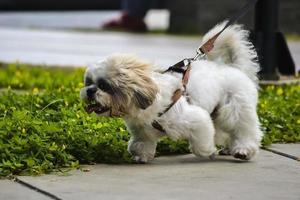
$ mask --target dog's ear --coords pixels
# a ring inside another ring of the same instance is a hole
[[[139,79],[136,79],[136,83],[133,95],[133,100],[137,106],[138,107],[142,109],[145,109],[152,105],[155,99],[158,92],[158,90],[157,86],[153,81],[153,80],[145,75],[141,74],[139,77]]]
[[[115,86],[114,90],[113,99],[115,100],[119,107],[123,107],[123,109],[131,109],[128,107],[132,105],[140,109],[145,109],[149,107],[154,101],[158,92],[158,88],[156,84],[149,75],[151,74],[151,64],[148,63],[133,56],[125,55],[117,55],[107,59],[108,71],[106,71],[107,76],[111,85]],[[117,92],[117,95],[114,94]],[[127,111],[130,112],[130,110]]]
[[[146,96],[146,95],[139,91],[134,91],[134,100],[137,106],[141,108],[141,109],[145,109],[149,107],[153,102],[153,98],[150,98]]]

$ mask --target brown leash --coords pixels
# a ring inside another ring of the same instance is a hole
[[[160,117],[171,109],[176,103],[184,94],[186,90],[186,87],[188,83],[190,74],[191,67],[191,63],[201,58],[203,59],[206,55],[208,53],[214,48],[214,44],[217,39],[221,33],[225,31],[228,27],[234,23],[243,16],[256,4],[258,0],[248,0],[248,3],[244,6],[234,15],[230,18],[222,30],[217,33],[212,37],[196,50],[196,54],[194,58],[192,58],[184,59],[174,65],[170,67],[165,71],[163,73],[169,72],[173,72],[182,73],[183,75],[182,79],[182,83],[184,90],[178,89],[174,92],[172,98],[172,102],[164,111],[159,113],[157,117]],[[162,126],[158,123],[159,122],[155,120],[151,123],[153,127],[161,132],[166,133],[166,132]]]
[[[214,46],[214,43],[221,33],[225,31],[229,26],[233,24],[247,13],[250,9],[254,7],[258,0],[248,0],[247,4],[246,4],[236,13],[229,19],[223,29],[216,34],[201,46],[197,49],[197,53],[193,60],[196,60],[198,57],[206,54],[212,50]]]

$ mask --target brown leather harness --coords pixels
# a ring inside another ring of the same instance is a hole
[[[191,68],[191,63],[192,59],[185,59],[168,68],[164,73],[172,71],[174,72],[178,72],[183,74],[182,81],[183,89],[185,90],[178,89],[174,92],[172,98],[171,97],[172,103],[162,112],[158,113],[158,117],[160,117],[171,109],[180,98],[184,95],[186,91],[186,87],[188,82]],[[153,127],[163,133],[167,133],[166,132],[162,126],[160,125],[158,121],[154,120],[152,123],[152,127]],[[186,67],[186,69],[183,68]]]
[[[204,59],[207,54],[208,53],[214,48],[214,44],[217,39],[222,32],[226,30],[226,28],[233,24],[250,10],[250,8],[254,6],[258,0],[249,0],[247,4],[243,7],[234,15],[229,19],[223,29],[217,33],[197,49],[196,54],[197,55],[193,58],[184,59],[174,65],[170,67],[165,71],[162,73],[171,72],[183,73],[182,81],[183,89],[185,90],[178,89],[174,92],[172,98],[171,97],[172,103],[162,112],[158,113],[158,117],[160,117],[171,109],[176,103],[186,92],[186,87],[188,83],[191,69],[191,63],[196,60],[200,58]],[[165,134],[166,132],[165,130],[157,120],[154,120],[151,124],[153,128],[154,128]],[[213,114],[215,111],[214,109]]]

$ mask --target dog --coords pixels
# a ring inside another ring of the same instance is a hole
[[[109,57],[88,67],[84,76],[85,85],[80,92],[81,99],[87,103],[87,113],[94,112],[101,116],[115,116],[123,118],[131,135],[128,146],[128,151],[138,163],[146,163],[154,158],[157,144],[160,138],[165,135],[175,140],[181,138],[188,139],[191,152],[197,156],[212,157],[217,152],[216,145],[224,146],[222,152],[243,160],[248,160],[252,158],[258,153],[262,136],[260,125],[256,109],[258,98],[258,81],[257,74],[259,70],[259,65],[257,61],[257,54],[253,46],[248,40],[248,32],[240,25],[231,25],[218,38],[212,51],[206,55],[207,59],[192,61],[189,81],[186,86],[185,93],[167,112],[160,116],[158,114],[165,110],[172,102],[172,97],[175,91],[179,89],[183,90],[182,73],[172,72],[162,73],[165,69],[132,55],[122,54],[116,54]],[[224,23],[216,26],[203,37],[203,43],[213,36],[224,27]],[[154,120],[163,128],[164,133],[153,126]]]

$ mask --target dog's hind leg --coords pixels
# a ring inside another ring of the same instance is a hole
[[[237,99],[234,96],[229,99],[227,103],[220,107],[217,118],[215,119],[215,123],[225,131],[230,133],[230,139],[228,143],[229,148],[231,155],[239,159],[248,160],[258,153],[261,139],[262,135],[259,125],[258,117],[256,111],[255,105],[253,103],[245,101],[245,99]]]
[[[249,110],[243,112],[243,115],[240,115],[240,118],[234,129],[232,133],[231,147],[231,154],[236,158],[238,158],[244,160],[248,160],[250,159],[258,153],[261,139],[262,137],[262,133],[260,129],[257,115],[255,109],[250,109],[249,107]]]

